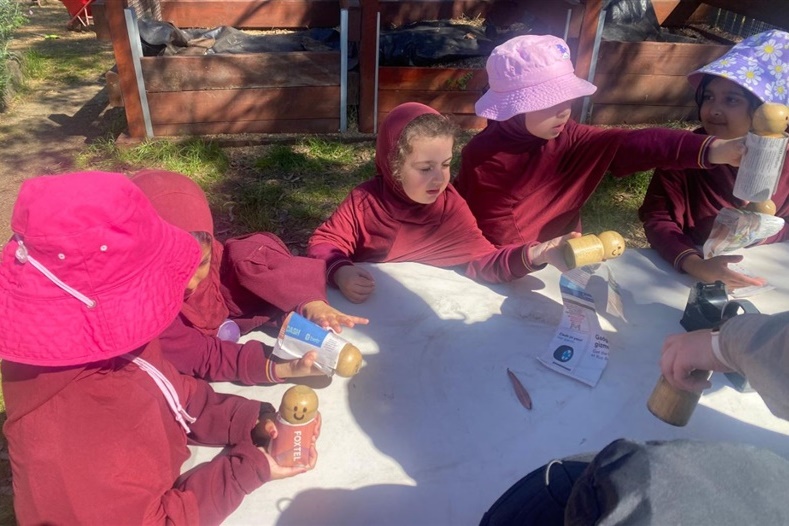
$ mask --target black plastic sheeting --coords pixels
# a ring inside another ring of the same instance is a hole
[[[428,66],[476,57],[488,56],[496,45],[495,36],[490,37],[484,26],[453,24],[445,20],[412,23],[393,30],[381,31],[379,45],[379,63],[383,66]]]
[[[683,42],[700,42],[695,38],[671,33],[668,29],[660,27],[651,0],[604,0],[602,8],[607,11],[602,36],[604,40],[633,42],[650,41]]]
[[[222,26],[210,29],[180,29],[170,23],[139,18],[138,23],[144,56],[154,56],[183,54],[192,55],[307,51],[340,51],[340,33],[336,30],[319,28],[283,34],[250,34],[229,26]]]
[[[494,47],[517,35],[546,33],[545,29],[533,15],[525,11],[520,22],[504,29],[487,24],[473,25],[442,20],[417,22],[392,29],[382,29],[379,44],[379,65],[384,66],[426,66],[447,65],[468,59],[488,57]],[[169,23],[144,19],[139,19],[139,28],[145,56],[184,54],[253,53],[307,51],[340,51],[340,35],[337,30],[320,28],[280,34],[252,34],[227,26],[205,29],[180,29]],[[699,42],[697,38],[675,34],[659,26],[651,0],[604,0],[603,9],[607,10],[602,39],[629,42],[650,41]],[[354,68],[358,61],[356,51],[350,42],[349,57],[349,68]]]

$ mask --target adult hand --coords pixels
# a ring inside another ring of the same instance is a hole
[[[325,374],[314,365],[317,358],[317,351],[310,351],[299,359],[275,364],[275,372],[280,379],[310,376],[316,376]]]
[[[572,232],[569,234],[554,238],[550,240],[534,246],[529,249],[529,258],[532,264],[536,266],[542,265],[547,263],[555,267],[562,272],[569,270],[564,257],[564,245],[567,240],[575,238],[581,237],[581,234],[577,232]]]
[[[718,280],[724,282],[728,290],[752,286],[760,286],[765,284],[767,281],[761,278],[750,277],[730,269],[727,265],[740,262],[744,257],[740,255],[726,255],[718,256],[708,259],[703,259],[696,254],[692,254],[683,260],[682,265],[684,271],[698,280],[705,283],[712,283]]]
[[[340,290],[347,299],[354,303],[361,303],[367,300],[373,292],[375,288],[375,281],[371,274],[365,269],[352,265],[346,265],[339,268],[334,275],[334,280]]]
[[[744,137],[726,140],[715,138],[709,146],[708,159],[711,164],[728,164],[732,166],[739,166],[742,156],[746,153],[745,140]]]
[[[304,316],[308,319],[324,328],[330,328],[338,333],[342,331],[342,325],[349,327],[353,327],[357,324],[367,325],[370,321],[366,318],[348,315],[343,313],[321,300],[305,303],[303,308]]]
[[[712,350],[710,330],[705,329],[686,333],[670,335],[665,340],[662,348],[660,364],[663,376],[670,384],[679,389],[694,392],[700,392],[711,386],[710,381],[690,374],[695,370],[721,371],[726,372],[730,370],[716,358]]]

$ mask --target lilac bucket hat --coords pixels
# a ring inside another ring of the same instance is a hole
[[[486,63],[488,77],[489,89],[475,104],[475,109],[478,116],[498,121],[504,121],[518,114],[535,111],[551,107],[562,102],[593,94],[597,88],[592,84],[576,76],[570,57],[569,48],[563,39],[550,35],[527,35],[514,38],[494,48]]]
[[[726,78],[752,93],[762,101],[785,104],[789,103],[789,33],[778,30],[770,30],[749,37],[738,44],[717,60],[689,74],[688,81],[697,90],[705,74]]]

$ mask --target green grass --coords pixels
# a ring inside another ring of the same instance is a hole
[[[22,13],[18,0],[0,0],[0,111],[4,111],[5,101],[5,95],[12,82],[11,74],[8,66],[9,62],[12,58],[8,50],[9,44],[13,37],[14,30],[23,24],[26,20]]]
[[[313,138],[308,138],[294,145],[272,145],[252,160],[252,170],[246,175],[230,181],[221,189],[230,196],[234,219],[247,231],[261,230],[273,232],[281,237],[288,243],[303,246],[311,233],[336,207],[347,195],[354,186],[374,175],[374,146],[370,143],[349,144]]]
[[[188,138],[177,141],[161,140],[150,140],[132,148],[119,148],[112,139],[101,140],[88,146],[75,160],[78,167],[84,169],[116,170],[130,172],[145,168],[157,168],[182,173],[191,177],[205,188],[210,189],[211,185],[222,179],[228,168],[228,157],[224,150],[212,141],[199,138]]]
[[[608,230],[614,230],[623,235],[629,247],[635,248],[648,246],[637,214],[652,175],[652,171],[637,173],[624,178],[617,178],[606,176],[591,198],[582,209],[582,218],[584,233],[597,233]]]
[[[51,85],[62,85],[67,86],[78,85],[87,81],[93,82],[111,68],[114,63],[112,48],[104,44],[96,42],[95,51],[90,53],[85,53],[85,47],[83,43],[62,39],[50,39],[44,38],[38,42],[35,47],[27,50],[22,57],[27,80],[34,82],[45,82]]]

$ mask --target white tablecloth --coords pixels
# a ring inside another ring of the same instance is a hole
[[[362,349],[366,365],[355,378],[317,378],[309,381],[318,390],[324,426],[318,443],[319,459],[316,470],[287,480],[272,481],[248,496],[226,524],[446,525],[475,524],[494,501],[517,479],[552,459],[597,450],[619,437],[641,440],[681,438],[745,442],[769,448],[789,459],[789,423],[773,416],[756,393],[743,394],[733,390],[724,375],[713,375],[713,388],[706,392],[687,427],[675,428],[650,415],[645,405],[659,375],[658,358],[665,335],[683,330],[679,323],[693,280],[676,272],[651,250],[630,250],[609,264],[620,286],[627,321],[600,314],[611,344],[608,366],[594,389],[546,368],[535,359],[547,349],[562,315],[557,272],[551,267],[510,284],[491,286],[476,283],[452,271],[412,263],[367,265],[376,278],[376,293],[363,305],[350,304],[334,289],[329,300],[340,310],[369,317],[370,325],[344,330],[342,335]],[[789,284],[784,277],[789,254],[789,243],[744,250],[746,267],[775,284],[776,289],[748,299],[764,313],[789,310]],[[214,388],[270,402],[276,407],[286,386],[246,387],[223,383]],[[505,369],[513,369],[533,397],[533,410],[528,411],[517,401]],[[185,469],[216,456],[218,449],[198,447]],[[589,288],[604,300],[605,282],[594,277]]]

